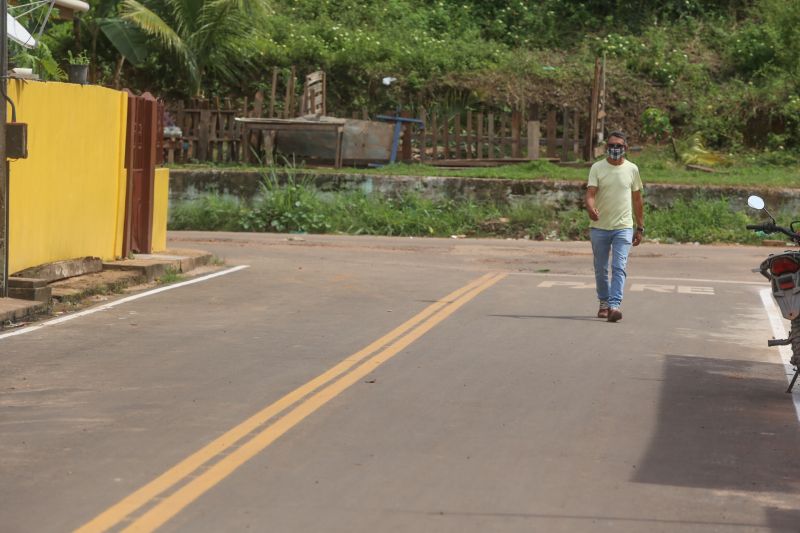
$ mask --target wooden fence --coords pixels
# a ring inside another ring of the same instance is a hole
[[[420,109],[416,116],[424,121],[425,128],[414,126],[404,131],[402,143],[398,151],[398,159],[404,161],[418,161],[435,164],[489,165],[499,159],[513,160],[546,158],[567,161],[583,157],[588,119],[587,114],[574,109],[542,109],[536,104],[523,110],[501,111],[490,110],[450,112]],[[164,148],[165,162],[235,162],[243,160],[242,128],[234,117],[280,117],[284,112],[271,105],[267,107],[262,93],[257,93],[253,99],[245,99],[235,104],[231,99],[197,100],[167,104],[166,124],[180,127],[182,137],[165,137]],[[370,116],[366,109],[347,114],[355,119],[368,120]]]
[[[576,110],[566,108],[546,110],[540,114],[539,107],[535,105],[526,110],[514,110],[510,112],[480,111],[467,111],[456,113],[433,113],[422,110],[419,117],[425,122],[425,129],[418,128],[411,146],[412,158],[425,162],[451,164],[457,161],[472,165],[489,164],[502,160],[538,159],[543,157],[565,161],[578,159],[582,154],[585,141],[581,136],[586,130],[586,117]],[[408,140],[404,139],[403,159],[409,160]]]

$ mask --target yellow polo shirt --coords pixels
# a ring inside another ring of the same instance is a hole
[[[638,166],[626,159],[621,165],[613,165],[604,159],[593,164],[589,174],[588,187],[598,187],[595,199],[595,206],[599,212],[599,220],[590,222],[590,227],[607,230],[633,228],[632,203],[631,193],[643,189]]]

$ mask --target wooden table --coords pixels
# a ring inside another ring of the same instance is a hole
[[[281,131],[319,132],[334,132],[336,137],[334,159],[336,168],[340,168],[342,164],[342,142],[345,123],[345,119],[327,118],[323,120],[304,119],[300,118],[295,119],[258,118],[238,117],[234,119],[243,125],[242,136],[242,143],[244,150],[244,158],[246,162],[251,162],[252,155],[250,141],[250,134],[255,131],[264,131],[271,142],[267,155],[271,159],[276,134]]]

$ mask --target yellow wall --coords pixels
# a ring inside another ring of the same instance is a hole
[[[9,84],[9,95],[16,105],[18,122],[28,123],[28,158],[11,162],[10,175],[9,272],[13,273],[26,268],[59,260],[88,256],[95,256],[110,260],[121,256],[125,198],[125,182],[124,160],[127,94],[97,86],[12,80]]]
[[[167,225],[168,209],[169,177],[169,170],[165,168],[158,168],[155,172],[154,197],[152,236],[152,250],[154,253],[166,250]]]

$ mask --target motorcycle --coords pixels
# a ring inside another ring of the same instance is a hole
[[[771,254],[759,266],[759,272],[771,282],[772,294],[783,316],[792,323],[788,338],[768,340],[768,347],[776,346],[791,345],[793,354],[790,361],[795,370],[794,375],[786,392],[790,394],[800,373],[800,251],[786,251],[776,254]],[[793,221],[788,228],[778,226],[774,218],[766,208],[764,200],[757,196],[750,196],[747,203],[751,208],[765,212],[770,220],[761,224],[747,225],[746,229],[762,232],[766,234],[781,233],[787,236],[795,243],[800,245],[800,235],[795,229],[795,225],[800,225],[800,221]]]

